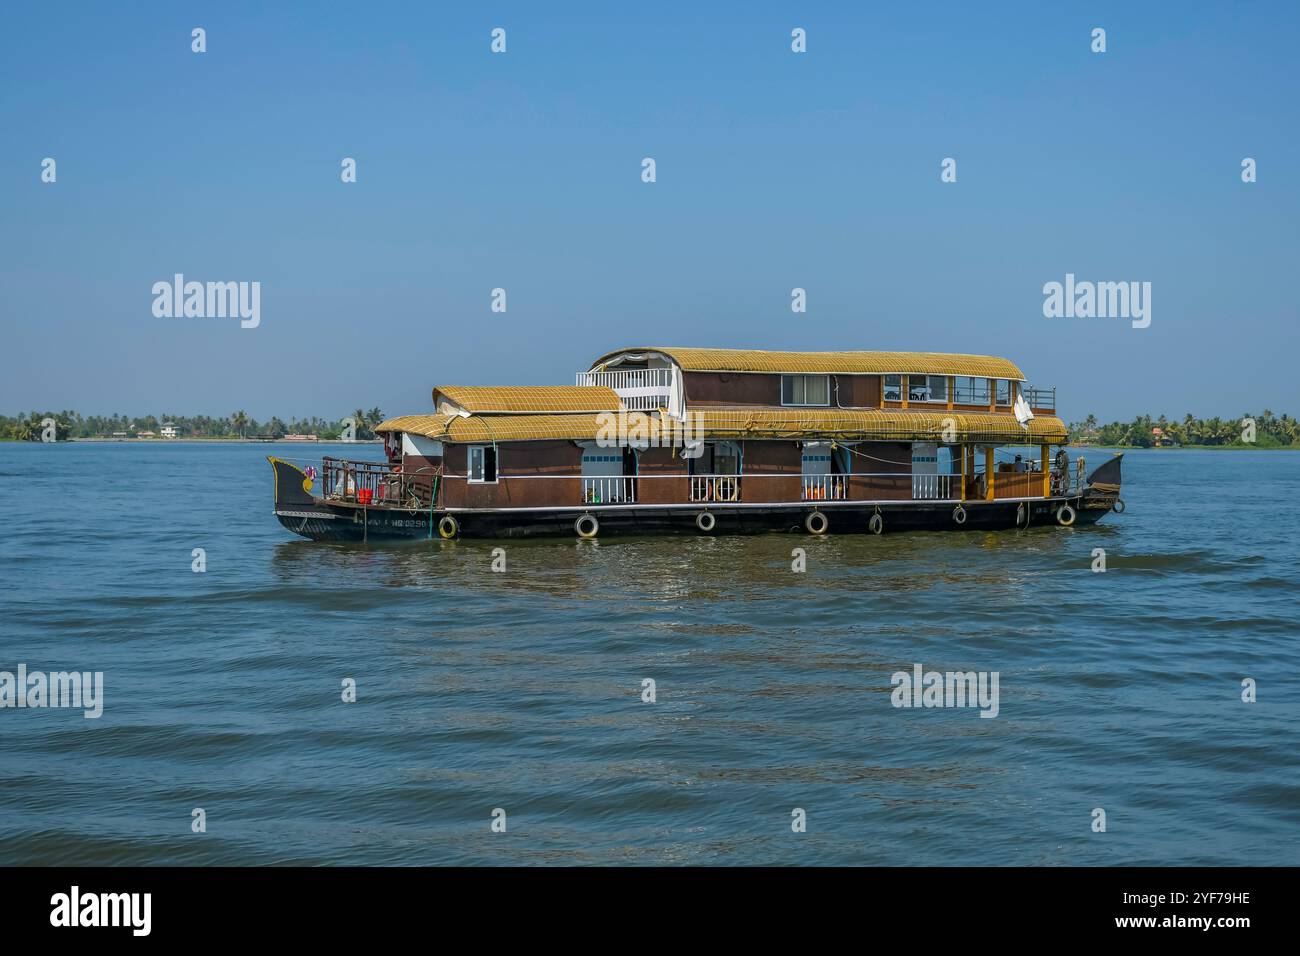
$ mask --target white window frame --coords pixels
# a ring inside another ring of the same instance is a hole
[[[831,391],[829,380],[830,374],[805,374],[790,373],[781,375],[781,406],[786,407],[829,407]],[[794,401],[786,402],[785,397],[785,379],[795,380],[792,386],[792,397],[796,397],[794,385],[801,385],[803,397],[807,398],[807,387],[808,379],[821,378],[825,384],[826,401],[822,402]]]
[[[498,484],[500,477],[500,463],[499,452],[495,451],[496,446],[489,444],[477,444],[467,446],[467,482],[477,484]],[[477,478],[473,477],[474,472],[473,454],[477,451],[484,455],[480,469],[480,475],[485,471],[486,449],[493,449],[496,457],[494,472],[494,477],[490,482],[482,477]]]
[[[904,393],[904,387],[903,380],[907,377],[901,373],[891,373],[883,375],[881,380],[882,386],[882,401],[891,401],[902,402]],[[898,392],[896,397],[890,398],[887,394],[887,389],[889,388],[888,379],[895,378],[899,379],[897,387]]]
[[[993,404],[1008,406],[1012,404],[1012,389],[1011,380],[1007,379],[994,379]],[[1004,386],[1006,391],[1006,397],[1005,401],[1001,398],[1001,393]]]

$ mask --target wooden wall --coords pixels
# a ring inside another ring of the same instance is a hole
[[[741,500],[752,503],[764,502],[799,501],[801,494],[802,451],[799,443],[794,441],[753,440],[743,442],[743,455]],[[755,477],[760,475],[777,477]]]
[[[850,478],[848,496],[849,500],[907,500],[912,498],[912,447],[910,442],[864,442],[852,447],[857,454],[850,454],[851,471],[874,473],[870,475],[860,475]]]
[[[729,406],[781,408],[781,374],[690,372],[684,372],[683,378],[687,407]],[[831,375],[830,407],[861,408],[875,408],[880,406],[881,382],[879,375]]]

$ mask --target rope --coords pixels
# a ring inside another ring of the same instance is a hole
[[[436,473],[434,477],[429,510],[429,538],[431,539],[433,535],[433,520],[434,506],[437,496],[437,490],[439,485],[440,473]]]

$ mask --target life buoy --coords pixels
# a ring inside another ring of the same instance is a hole
[[[584,539],[592,539],[597,536],[599,529],[599,523],[595,516],[588,514],[583,514],[577,518],[574,524],[574,529],[578,536]]]
[[[731,477],[717,478],[714,483],[714,492],[716,500],[722,502],[733,502],[737,500],[739,492],[738,479]]]
[[[1068,527],[1072,525],[1076,518],[1076,512],[1067,502],[1057,509],[1056,515],[1056,519],[1061,526]]]
[[[959,525],[964,525],[967,519],[967,513],[963,506],[959,504],[954,509],[952,516],[954,522]]]
[[[878,512],[873,514],[868,524],[869,530],[874,534],[878,535],[882,533],[883,529],[883,520],[881,514]]]
[[[1115,513],[1120,514],[1124,513],[1126,509],[1126,505],[1122,499],[1117,497],[1112,505],[1112,509]]]
[[[819,536],[825,534],[829,526],[829,522],[825,514],[818,511],[813,511],[806,516],[804,524],[806,530],[811,534]]]
[[[706,511],[698,514],[695,520],[697,527],[701,532],[708,533],[712,531],[716,524],[716,518],[710,513]]]
[[[449,540],[455,538],[459,532],[459,528],[458,523],[455,518],[449,515],[445,515],[438,523],[438,532],[441,538]]]

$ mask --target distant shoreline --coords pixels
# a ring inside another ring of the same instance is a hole
[[[1219,445],[1135,446],[1089,444],[1085,445],[1072,444],[1064,447],[1080,450],[1094,449],[1117,452],[1152,451],[1180,451],[1185,450],[1218,452],[1227,451],[1300,451],[1300,445],[1256,445],[1241,444]]]
[[[80,437],[65,439],[62,443],[109,443],[140,444],[221,443],[306,445],[327,444],[382,444],[382,439],[356,439],[349,441],[342,439],[307,439],[227,438],[208,437],[200,438],[146,438]],[[37,445],[41,442],[29,442]]]
[[[141,444],[156,445],[179,444],[236,444],[305,446],[322,445],[381,445],[382,439],[355,439],[351,441],[336,439],[295,440],[250,438],[136,438],[87,437],[63,439],[58,444],[86,443],[91,444]],[[1088,444],[1084,445],[1069,444],[1061,447],[1076,451],[1096,450],[1114,452],[1151,452],[1188,450],[1214,452],[1241,451],[1300,451],[1300,445],[1250,445],[1242,444],[1220,445],[1139,446]],[[25,444],[43,444],[42,442],[5,438],[0,443]],[[1005,447],[1037,447],[1032,445],[1008,445]]]

